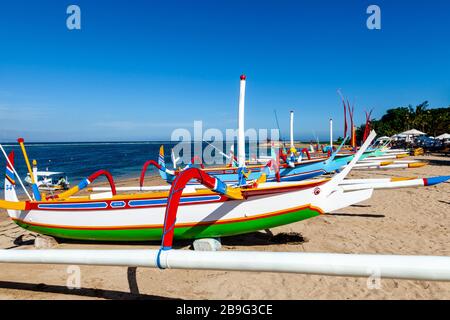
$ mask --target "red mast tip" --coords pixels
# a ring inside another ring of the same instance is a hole
[[[22,138],[18,138],[17,142],[18,140],[18,143],[23,143],[24,141],[24,139]]]
[[[240,77],[240,80],[246,80],[246,75],[242,74]]]

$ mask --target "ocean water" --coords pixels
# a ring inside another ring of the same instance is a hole
[[[163,141],[152,141],[150,142],[113,142],[65,143],[27,143],[26,148],[29,159],[37,159],[38,171],[60,171],[65,172],[72,186],[98,170],[103,169],[107,170],[112,174],[115,179],[138,177],[145,161],[152,159],[157,161],[159,152],[160,145],[163,144],[165,148],[165,160],[169,168],[172,167],[171,163],[170,150],[179,142]],[[6,152],[15,151],[15,168],[23,180],[27,173],[26,165],[20,148],[17,143],[3,143]],[[2,175],[0,179],[0,190],[1,198],[3,198],[4,176]],[[1,154],[0,165],[1,170],[5,170],[6,161]],[[157,170],[153,167],[149,167],[147,175],[157,175]],[[207,147],[207,143],[202,143],[202,150]],[[194,151],[194,145],[191,143],[191,150]],[[18,187],[18,191],[22,188]]]

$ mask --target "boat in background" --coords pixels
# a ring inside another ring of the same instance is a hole
[[[44,171],[38,171],[37,166],[36,160],[33,160],[33,166],[32,171],[33,177],[36,182],[38,189],[44,191],[59,191],[68,190],[70,186],[70,183],[67,176],[64,172]],[[31,186],[33,184],[33,180],[29,172],[24,180],[27,184]]]
[[[241,74],[240,81],[240,89],[238,115],[238,155],[236,161],[237,166],[233,166],[209,168],[200,167],[204,172],[217,178],[223,182],[230,184],[241,183],[244,175],[247,180],[256,180],[269,162],[270,164],[270,170],[266,178],[270,182],[300,181],[320,176],[329,173],[333,173],[349,163],[353,155],[344,156],[337,158],[340,148],[333,153],[323,157],[310,158],[308,154],[308,160],[290,159],[282,155],[272,146],[271,159],[266,159],[265,163],[254,165],[247,165],[245,146],[245,138],[244,134],[245,130],[244,121],[245,99],[246,76]],[[153,160],[149,160],[144,166],[140,177],[144,177],[148,166],[152,165],[158,168],[161,178],[170,184],[175,180],[178,173],[193,167],[193,164],[189,164],[182,168],[171,170],[167,168],[165,161],[164,148],[161,146],[157,164]],[[190,184],[199,184],[197,181],[193,180]],[[291,136],[293,123],[291,119]],[[143,179],[141,179],[141,186],[143,186]],[[232,157],[232,163],[236,160]],[[172,154],[172,159],[176,158]],[[341,146],[345,143],[345,138],[344,141]]]
[[[278,141],[276,149],[273,141],[270,156],[263,158],[258,158],[251,161],[246,159],[244,128],[245,94],[246,82],[246,76],[241,74],[238,115],[238,157],[234,157],[234,150],[228,155],[213,146],[216,150],[230,161],[228,166],[222,167],[205,168],[202,164],[195,164],[193,160],[184,167],[177,167],[178,159],[171,150],[173,169],[168,169],[165,161],[164,146],[159,147],[158,163],[152,160],[147,161],[144,165],[141,172],[140,187],[143,188],[146,171],[150,165],[156,167],[162,179],[171,185],[179,173],[193,167],[198,167],[206,173],[215,177],[228,184],[241,184],[243,175],[248,180],[256,180],[261,175],[261,171],[270,163],[270,169],[266,179],[270,182],[301,181],[340,171],[354,158],[356,147],[351,150],[342,150],[348,138],[346,136],[338,148],[333,147],[333,139],[332,135],[333,129],[332,121],[330,118],[330,145],[327,153],[314,152],[312,157],[308,149],[304,148],[298,151],[294,144],[294,112],[290,110],[290,140],[289,149],[287,153]],[[426,162],[412,161],[415,163],[399,163],[393,160],[409,156],[408,152],[401,150],[388,150],[386,140],[381,143],[374,143],[361,155],[360,160],[365,162],[356,166],[362,169],[379,169],[410,168],[424,166]],[[194,178],[188,185],[201,185]],[[352,131],[352,143],[356,143],[355,132]],[[302,154],[306,154],[306,160]]]

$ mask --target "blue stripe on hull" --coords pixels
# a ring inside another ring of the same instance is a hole
[[[164,205],[168,202],[166,198],[162,199],[152,199],[134,200],[130,200],[128,204],[131,207],[152,206],[153,205]],[[191,197],[183,197],[180,199],[180,203],[186,204],[203,202],[216,201],[221,199],[221,196],[217,195],[211,195],[213,196]]]
[[[105,209],[109,207],[113,208],[124,208],[126,205],[126,201],[112,201],[109,205],[108,202],[80,203],[72,203],[38,204],[38,209],[56,209],[54,210],[62,209],[75,210],[80,209],[84,210],[95,209]],[[144,207],[151,206],[166,205],[168,199],[165,198],[161,199],[143,199],[131,200],[127,202],[130,207]],[[204,202],[219,201],[222,197],[219,195],[211,195],[209,196],[181,197],[180,203],[187,204],[195,204]]]
[[[83,203],[63,204],[39,204],[38,207],[40,209],[96,209],[107,208],[108,204],[105,202],[100,202],[96,203]]]

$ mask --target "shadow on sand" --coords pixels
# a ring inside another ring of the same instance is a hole
[[[276,244],[297,244],[306,242],[306,240],[300,233],[292,232],[287,233],[283,232],[274,235],[269,231],[264,232],[255,232],[239,235],[224,237],[221,238],[221,244],[229,246],[252,246]],[[57,242],[61,244],[99,244],[125,246],[154,246],[158,247],[161,245],[161,241],[128,241],[124,242],[116,241],[104,241],[100,242],[84,240],[77,240],[56,238]],[[195,239],[187,240],[180,239],[174,240],[173,249],[179,249],[188,248],[192,249],[192,244]]]
[[[441,166],[450,166],[450,160],[444,160],[432,159],[428,160],[428,159],[425,161],[429,162],[430,165]]]
[[[364,208],[371,207],[371,205],[366,205],[354,204],[350,206],[353,207]]]
[[[234,236],[221,238],[222,244],[228,246],[259,246],[275,244],[301,244],[309,241],[299,233],[295,232],[291,232],[287,233],[283,232],[273,235],[270,231],[268,232],[256,232]]]
[[[354,217],[372,218],[384,218],[385,216],[386,215],[376,214],[359,214],[341,213],[330,213],[326,215],[333,216],[337,216]]]
[[[103,245],[126,246],[134,246],[138,247],[140,246],[145,248],[138,248],[141,249],[145,249],[150,246],[154,246],[156,248],[150,248],[157,250],[161,245],[161,240],[136,241],[103,241],[85,240],[69,239],[59,238],[55,238],[59,244],[77,244],[84,245]],[[188,240],[176,239],[178,240],[174,240],[173,249],[180,249],[191,246],[192,241]]]
[[[40,284],[35,284],[16,282],[0,281],[0,288],[44,293],[49,293],[73,295],[93,298],[129,300],[181,300],[161,296],[133,293],[111,290],[106,290],[91,288],[70,289],[65,286]]]

